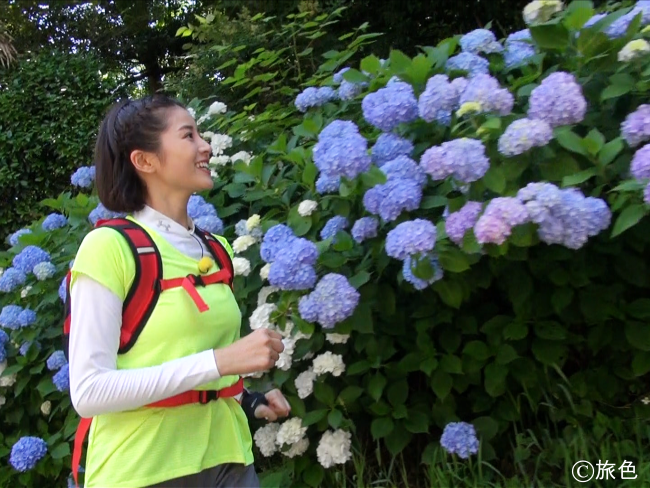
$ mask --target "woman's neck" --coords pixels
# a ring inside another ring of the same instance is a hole
[[[149,195],[146,200],[146,204],[150,207],[173,220],[185,228],[190,229],[189,218],[187,212],[187,208],[189,197],[175,197],[168,193],[166,196],[158,195]]]

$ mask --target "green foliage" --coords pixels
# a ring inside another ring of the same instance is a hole
[[[0,93],[0,200],[5,203],[0,207],[0,240],[4,241],[7,235],[23,225],[41,216],[43,210],[38,203],[43,199],[57,194],[70,187],[70,176],[77,167],[87,165],[92,159],[94,140],[101,120],[107,108],[115,99],[115,83],[102,75],[103,64],[92,56],[77,54],[73,55],[52,51],[24,58],[14,68],[3,71]]]

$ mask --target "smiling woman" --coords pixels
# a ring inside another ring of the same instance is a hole
[[[253,465],[252,442],[247,416],[272,420],[289,415],[289,404],[277,389],[264,395],[246,392],[241,376],[272,368],[283,350],[280,334],[262,328],[240,339],[241,314],[232,290],[233,252],[225,238],[199,228],[188,215],[188,202],[194,193],[210,189],[214,185],[208,166],[212,147],[199,136],[194,118],[178,101],[160,96],[118,103],[111,109],[101,125],[95,151],[96,183],[100,200],[107,209],[127,217],[102,222],[83,239],[68,279],[69,294],[67,331],[71,402],[82,417],[73,455],[75,480],[81,455],[81,443],[90,431],[84,487],[139,487],[260,486]]]

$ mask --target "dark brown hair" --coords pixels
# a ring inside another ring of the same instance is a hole
[[[165,116],[168,109],[175,107],[186,108],[178,101],[163,95],[153,95],[138,99],[122,101],[112,106],[101,124],[95,147],[96,185],[100,201],[109,211],[130,213],[141,209],[145,206],[146,189],[144,183],[137,173],[130,159],[131,151],[138,150],[157,153],[160,148],[160,136],[167,128],[168,122]]]

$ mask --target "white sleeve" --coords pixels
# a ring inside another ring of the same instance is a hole
[[[203,384],[220,378],[212,349],[168,362],[158,366],[127,370],[116,370],[116,362],[122,317],[122,300],[109,289],[86,275],[80,274],[71,289],[71,324],[69,340],[69,358],[70,392],[73,406],[80,416],[89,417],[112,412],[131,410],[195,388]]]

